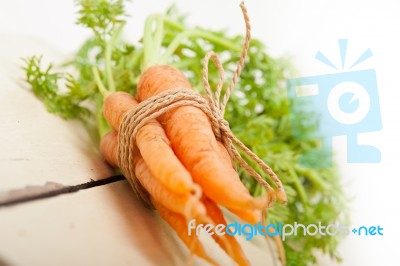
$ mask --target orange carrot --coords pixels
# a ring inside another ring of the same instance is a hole
[[[233,166],[231,167],[235,167],[234,163],[228,152],[225,147],[221,142],[217,142],[218,146],[218,151],[222,159],[228,162]]]
[[[109,124],[114,130],[118,131],[120,125],[123,119],[127,112],[136,107],[138,103],[132,95],[126,92],[119,91],[111,93],[105,98],[102,111],[105,118]]]
[[[118,158],[118,138],[117,133],[116,131],[112,131],[103,136],[103,137],[100,142],[100,151],[104,158],[106,162],[115,167],[119,167]]]
[[[159,121],[163,125],[172,147],[178,157],[191,174],[195,182],[199,184],[207,196],[216,202],[228,208],[240,209],[253,208],[265,209],[267,203],[265,199],[254,199],[241,182],[236,172],[229,163],[222,159],[218,151],[218,144],[213,132],[208,118],[202,111],[195,107],[191,106],[183,106],[170,111],[159,117]],[[143,72],[138,85],[138,98],[141,101],[167,90],[190,90],[191,86],[187,80],[181,72],[172,66],[160,65],[156,65]]]
[[[189,217],[188,218],[207,214],[204,206],[196,197],[189,193],[185,195],[181,194],[177,194],[163,186],[151,173],[140,154],[136,149],[134,156],[135,172],[136,176],[142,185],[157,201],[161,202],[164,206],[173,211]],[[118,155],[117,142],[118,140],[116,131],[112,131],[105,135],[100,144],[100,148],[103,154],[107,156],[106,160],[112,164],[116,164]]]
[[[171,147],[168,139],[161,125],[155,120],[151,120],[138,131],[136,138],[137,145],[149,169],[154,177],[169,189],[179,194],[185,194],[195,190],[192,178],[190,174],[184,167],[174,153]],[[138,103],[133,96],[125,92],[115,92],[106,97],[103,108],[103,113],[107,121],[114,130],[118,130],[122,120],[128,111],[136,107]]]
[[[159,183],[157,179],[153,177],[144,161],[137,153],[134,157],[135,159],[135,174],[138,179],[145,189],[158,201],[164,205],[164,206],[173,211],[179,213],[183,215],[188,219],[201,215],[205,215],[206,213],[205,209],[202,203],[196,199],[192,194],[182,195],[176,194],[166,188]]]
[[[156,200],[152,199],[153,204],[158,211],[160,215],[171,227],[176,232],[178,236],[185,244],[189,249],[192,252],[196,255],[205,260],[213,265],[218,265],[218,263],[208,256],[203,247],[200,241],[195,234],[188,235],[188,226],[187,222],[184,217],[167,209],[160,203]]]
[[[262,213],[259,209],[237,209],[229,208],[230,213],[231,212],[240,218],[244,221],[249,223],[252,224],[256,224],[261,221]],[[226,149],[221,142],[218,142],[218,144],[219,152],[222,158],[223,159],[227,162],[231,163],[232,165],[232,160],[229,154]]]
[[[234,214],[240,218],[244,221],[251,224],[257,224],[257,223],[262,221],[262,211],[257,209],[250,210],[252,209],[244,210],[232,209],[228,209],[230,212]]]
[[[227,253],[230,256],[241,266],[246,265],[250,265],[250,264],[243,251],[239,244],[234,236],[231,236],[227,234],[220,236],[214,233],[212,236],[214,239]],[[222,212],[218,206],[211,200],[205,197],[202,200],[207,210],[207,214],[216,225],[221,224],[225,225],[226,229],[227,223]]]

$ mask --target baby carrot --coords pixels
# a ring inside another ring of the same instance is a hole
[[[196,255],[205,260],[213,265],[218,265],[218,263],[213,260],[205,251],[200,241],[195,234],[188,234],[188,226],[187,222],[184,217],[166,208],[160,203],[154,199],[151,200],[153,204],[158,211],[160,215],[171,227],[176,232],[178,236],[185,244],[189,249],[192,252]]]
[[[257,223],[262,221],[262,211],[257,209],[247,209],[243,210],[233,209],[227,209],[231,212],[240,218],[244,221],[251,224],[257,224]]]
[[[119,167],[118,156],[118,136],[116,131],[111,131],[104,135],[100,142],[100,152],[104,158],[106,162],[115,167]]]
[[[227,254],[241,266],[251,265],[250,264],[243,251],[239,244],[235,238],[236,237],[226,234],[220,236],[214,233],[212,236],[217,243],[221,246],[221,248],[225,250]],[[205,197],[202,200],[207,210],[207,214],[216,225],[221,224],[227,226],[227,223],[224,217],[222,212],[215,202]]]

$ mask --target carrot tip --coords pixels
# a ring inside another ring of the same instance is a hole
[[[262,210],[269,208],[273,204],[273,200],[271,198],[270,194],[268,194],[266,195],[258,198],[254,198],[254,208]]]
[[[199,200],[202,196],[202,190],[200,186],[198,184],[194,183],[192,188],[190,189],[190,193],[191,193],[193,197]]]
[[[287,202],[287,197],[284,191],[279,191],[276,193],[279,200],[282,204],[286,204]]]
[[[202,205],[197,205],[199,204],[197,203],[201,203],[200,200],[202,196],[202,191],[200,186],[196,184],[194,184],[193,189],[193,193],[191,197],[189,197],[189,199],[186,204],[184,212],[185,214],[185,218],[188,219],[194,215],[197,216],[201,215],[206,213],[206,208]],[[200,210],[199,208],[201,206]]]

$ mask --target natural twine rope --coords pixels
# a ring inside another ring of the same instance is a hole
[[[141,185],[135,176],[133,161],[136,135],[139,129],[151,120],[175,108],[183,106],[193,106],[202,110],[208,117],[211,123],[213,131],[217,140],[221,141],[229,153],[233,161],[235,161],[244,169],[261,185],[266,189],[268,197],[268,206],[271,206],[277,197],[281,202],[286,203],[286,196],[281,182],[273,170],[239,140],[235,137],[230,129],[227,121],[223,118],[225,109],[231,93],[240,75],[242,69],[244,65],[248,50],[251,36],[250,31],[250,21],[243,1],[240,5],[243,14],[246,27],[246,34],[240,58],[229,87],[226,89],[221,101],[221,93],[223,88],[224,78],[224,69],[217,55],[213,52],[207,53],[203,62],[202,77],[203,83],[206,93],[205,98],[195,91],[186,89],[182,90],[169,90],[147,99],[126,114],[119,128],[119,140],[118,144],[119,152],[118,157],[121,170],[134,188],[136,194],[147,204],[152,205],[147,191]],[[277,187],[277,191],[274,190],[268,182],[261,177],[240,155],[237,148],[241,150],[246,154],[264,170],[270,177]],[[208,65],[211,58],[217,68],[219,79],[215,93],[213,94],[208,81]]]

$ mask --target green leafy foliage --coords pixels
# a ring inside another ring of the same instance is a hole
[[[53,66],[51,65],[43,69],[41,66],[41,57],[34,56],[25,60],[26,65],[24,68],[26,75],[26,82],[30,84],[33,92],[45,105],[48,111],[58,115],[66,119],[79,118],[85,118],[90,115],[90,110],[80,104],[87,99],[91,91],[84,90],[81,85],[69,74],[60,73],[53,71]],[[65,87],[66,91],[62,93],[60,83],[61,80],[65,82]]]
[[[117,24],[124,22],[123,18],[125,13],[124,8],[124,4],[123,0],[77,0],[76,2],[79,7],[78,15],[77,24],[82,25],[92,30],[96,37],[104,41],[106,37],[111,35]]]
[[[97,105],[96,115],[100,137],[107,127],[101,113],[102,99],[100,86],[111,87],[135,94],[137,82],[147,58],[176,66],[186,74],[193,86],[201,92],[201,62],[206,52],[212,50],[219,54],[228,76],[232,74],[239,58],[243,40],[242,36],[228,36],[225,32],[198,28],[190,28],[185,23],[185,16],[180,15],[173,6],[165,14],[148,17],[148,26],[157,20],[156,29],[147,26],[143,35],[145,40],[154,42],[154,45],[132,45],[122,40],[121,35],[124,15],[123,1],[89,0],[79,0],[78,23],[93,31],[93,38],[87,40],[77,52],[73,60],[64,64],[74,67],[78,74],[75,78],[68,74],[54,72],[52,66],[41,70],[40,63],[41,57],[32,57],[26,60],[26,79],[36,96],[43,101],[49,111],[65,118],[75,118],[88,117],[89,110],[82,105],[87,102],[93,102]],[[293,137],[290,126],[290,102],[287,98],[285,84],[292,67],[286,59],[269,57],[263,42],[253,38],[245,67],[230,99],[225,114],[232,130],[241,141],[274,169],[284,184],[288,199],[288,205],[276,204],[270,209],[266,218],[267,222],[297,223],[307,224],[320,222],[324,224],[345,222],[347,218],[345,200],[336,167],[321,169],[304,169],[297,165],[299,155],[307,150],[319,147],[320,143],[314,140],[298,140]],[[308,265],[317,261],[313,251],[319,250],[335,259],[339,260],[336,248],[340,239],[335,236],[293,236],[284,242],[288,265]],[[239,170],[240,178],[254,196],[262,196],[265,192],[245,171]],[[308,136],[316,133],[316,127],[305,124],[300,133]],[[217,79],[216,69],[210,65],[210,84],[215,87]],[[65,80],[66,92],[60,91],[60,80]],[[98,69],[99,80],[95,80],[93,68]],[[302,121],[303,117],[298,117],[297,121]],[[257,165],[251,165],[259,170]]]

